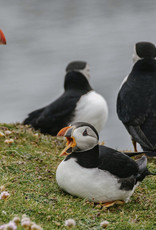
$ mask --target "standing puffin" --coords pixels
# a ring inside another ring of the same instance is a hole
[[[156,156],[156,59],[156,47],[152,43],[146,42],[140,42],[135,45],[133,57],[134,66],[130,74],[125,78],[118,94],[117,103],[117,113],[119,118],[122,122],[131,136],[135,151],[137,151],[136,142],[140,144],[143,150],[152,152],[146,155],[151,156]]]
[[[64,128],[60,130],[57,136],[61,136],[66,137],[67,141],[66,148],[62,151],[61,155],[68,155],[59,165],[56,172],[56,179],[58,184],[63,190],[72,195],[80,197],[85,198],[96,203],[100,202],[105,203],[104,206],[108,207],[119,201],[123,202],[127,202],[133,193],[137,185],[148,175],[155,175],[148,171],[147,166],[147,160],[146,156],[141,157],[140,159],[135,161],[125,154],[113,149],[103,146],[98,145],[98,141],[99,137],[97,132],[95,128],[91,125],[87,123],[83,122],[77,122],[72,125]]]
[[[66,126],[76,121],[83,121],[88,122],[95,126],[98,131],[102,129],[107,119],[108,113],[108,109],[107,104],[104,98],[99,94],[94,91],[91,87],[89,83],[90,74],[89,71],[89,67],[87,63],[82,61],[75,61],[68,64],[66,68],[66,73],[64,83],[64,92],[57,100],[53,102],[49,105],[43,108],[34,111],[30,113],[28,117],[24,120],[24,124],[30,124],[33,128],[38,129],[45,134],[47,133],[55,136],[61,128]]]
[[[0,28],[0,44],[2,45],[6,45],[6,39],[4,34]]]

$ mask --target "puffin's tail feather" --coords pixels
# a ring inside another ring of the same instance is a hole
[[[136,164],[137,163],[139,168],[139,172],[137,176],[137,181],[142,181],[146,176],[151,175],[156,175],[156,174],[149,171],[147,167],[147,158],[146,156],[142,156],[140,159],[136,160]]]
[[[124,154],[130,157],[139,155],[144,154],[148,156],[152,156],[150,155],[155,156],[156,156],[156,150],[155,152],[151,151],[146,151],[142,152],[124,152]]]
[[[149,151],[151,150],[147,151],[146,149],[145,154],[149,157],[156,157],[156,150],[152,151],[153,150]]]
[[[147,157],[146,156],[142,156],[140,159],[136,160],[136,162],[138,165],[139,169],[139,173],[141,173],[145,171],[146,171],[147,167]]]

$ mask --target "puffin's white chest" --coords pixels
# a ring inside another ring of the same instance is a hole
[[[76,163],[76,159],[72,158],[66,161],[62,161],[58,167],[56,173],[56,179],[59,186],[65,191],[72,195],[84,198],[88,198],[86,199],[96,202],[105,202],[117,200],[123,200],[128,201],[129,197],[132,195],[133,191],[127,191],[119,189],[120,188],[120,184],[118,183],[118,179],[107,171],[101,170],[97,168],[89,169],[82,167],[78,164]]]
[[[103,128],[108,116],[108,107],[106,102],[104,98],[99,94],[94,91],[91,91],[85,95],[82,96],[76,106],[74,118],[73,118],[72,122],[76,122],[77,121],[82,122],[86,122],[91,124],[95,127],[98,132],[102,130],[102,128]]]

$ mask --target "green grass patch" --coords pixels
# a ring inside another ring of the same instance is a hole
[[[79,198],[74,197],[61,191],[56,182],[55,178],[56,168],[62,159],[58,156],[64,145],[64,143],[57,139],[48,135],[43,135],[25,126],[18,124],[1,124],[0,129],[4,134],[6,130],[10,130],[12,133],[7,136],[0,137],[0,186],[4,185],[6,189],[10,194],[9,198],[5,200],[0,200],[0,225],[9,222],[15,216],[21,216],[25,214],[29,216],[31,220],[42,226],[44,230],[63,229],[67,229],[64,225],[64,221],[70,218],[74,219],[76,222],[76,226],[72,229],[83,229],[81,230],[94,229],[96,230],[101,229],[100,224],[103,220],[109,221],[108,230],[147,230],[156,229],[156,223],[155,219],[156,213],[156,177],[150,176],[145,179],[136,190],[132,197],[130,202],[122,206],[115,206],[105,209],[100,206]],[[155,168],[155,159],[150,159],[148,162],[149,169],[154,172]],[[4,143],[5,140],[11,138],[15,141],[11,144]]]

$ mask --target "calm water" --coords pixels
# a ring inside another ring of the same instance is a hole
[[[156,17],[156,0],[133,0],[129,1],[121,0],[64,0],[60,1],[48,0],[29,0],[25,1],[17,0],[6,0],[0,2],[0,26],[7,38],[7,46],[0,46],[0,104],[1,108],[0,113],[0,122],[11,122],[22,121],[30,111],[46,105],[58,97],[63,91],[64,69],[69,62],[75,60],[86,60],[90,64],[91,70],[91,84],[95,90],[102,94],[106,98],[109,108],[109,118],[104,130],[101,134],[101,140],[105,141],[106,145],[121,149],[132,149],[130,138],[122,124],[118,119],[116,113],[116,98],[119,87],[124,77],[130,72],[132,65],[132,58],[133,47],[135,43],[142,40],[156,42],[156,29],[155,25]]]

